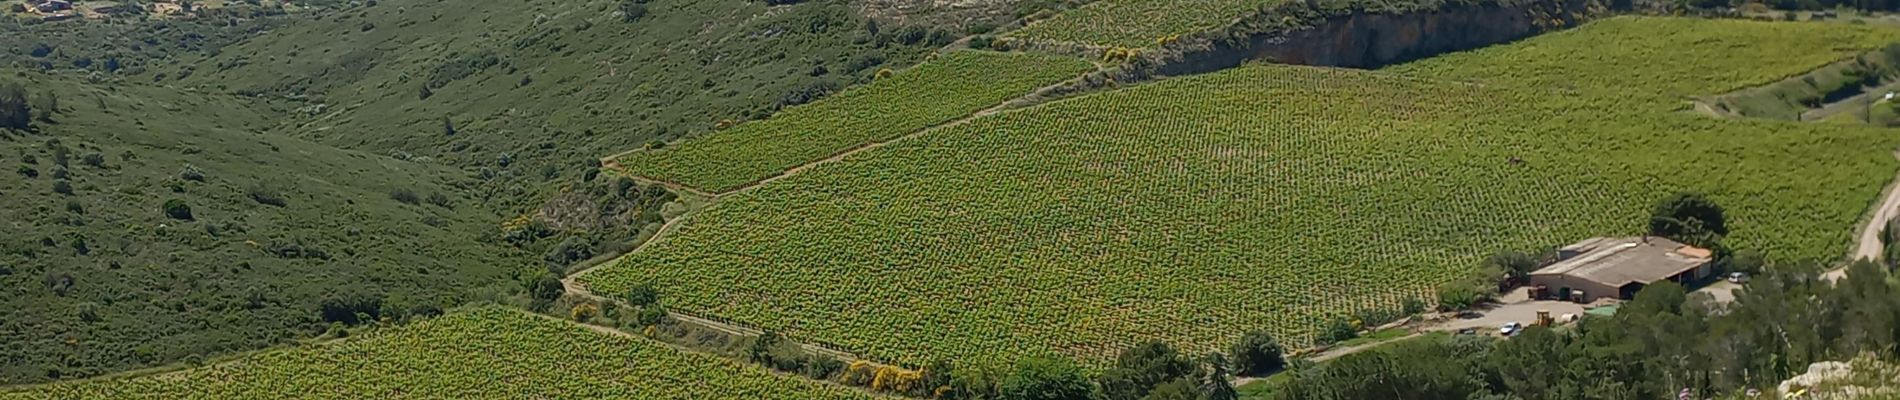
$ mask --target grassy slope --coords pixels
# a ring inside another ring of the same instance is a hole
[[[1097,358],[1142,340],[1164,339],[1198,351],[1216,348],[1247,329],[1267,328],[1284,337],[1303,337],[1328,317],[1368,307],[1391,307],[1469,269],[1485,253],[1539,248],[1594,235],[1636,233],[1653,201],[1677,189],[1709,192],[1732,212],[1733,244],[1786,259],[1837,258],[1852,225],[1893,172],[1892,139],[1878,130],[1755,121],[1722,121],[1671,111],[1673,97],[1777,79],[1899,37],[1891,31],[1829,35],[1834,26],[1619,18],[1490,51],[1452,56],[1474,74],[1434,59],[1409,70],[1499,78],[1491,87],[1402,79],[1387,74],[1260,66],[1161,82],[978,119],[967,125],[864,153],[726,199],[699,215],[672,238],[586,280],[607,294],[641,281],[655,281],[677,305],[843,346],[873,357],[921,362],[939,356],[1016,355],[1053,350]],[[1682,53],[1706,56],[1659,63],[1655,56]],[[1515,71],[1546,66],[1567,79]],[[1600,43],[1633,43],[1610,52]],[[1540,59],[1516,51],[1549,52]]]
[[[514,398],[730,399],[868,399],[873,397],[855,391],[771,374],[760,368],[713,356],[678,351],[649,340],[605,335],[576,325],[498,307],[485,307],[451,314],[412,326],[378,331],[334,343],[248,355],[231,362],[164,375],[54,384],[11,393],[0,392],[0,399],[216,399],[421,398],[495,399]]]
[[[285,131],[324,143],[383,154],[409,154],[474,172],[485,169],[496,175],[482,189],[503,201],[530,201],[536,184],[555,176],[573,177],[593,167],[590,161],[652,141],[685,137],[708,131],[720,121],[762,118],[778,108],[867,80],[881,67],[908,65],[931,49],[926,32],[888,27],[873,35],[845,1],[822,1],[772,8],[747,0],[653,1],[638,21],[623,21],[616,0],[562,2],[387,0],[373,6],[323,14],[320,20],[294,24],[247,42],[200,64],[188,84],[213,90],[300,96],[325,107],[287,121]],[[492,54],[495,64],[451,80],[458,59],[483,59]],[[432,80],[439,82],[427,100],[419,92]],[[456,134],[445,135],[444,118],[455,124]]]
[[[887,140],[960,118],[1013,98],[1029,94],[1034,89],[1075,77],[1091,68],[1088,63],[1068,58],[1018,53],[1000,53],[981,51],[958,51],[871,84],[849,90],[813,104],[791,108],[770,119],[744,124],[727,131],[682,143],[667,149],[636,153],[618,161],[633,175],[659,179],[715,192],[724,191],[783,172],[799,164],[814,161],[864,143]]]
[[[54,90],[64,111],[35,134],[7,134],[0,142],[0,161],[9,171],[0,177],[0,190],[7,198],[0,210],[0,322],[1,383],[31,382],[53,377],[80,377],[145,365],[178,361],[192,355],[263,347],[321,331],[316,312],[319,298],[341,293],[386,294],[389,309],[428,304],[447,307],[485,286],[503,285],[512,271],[535,264],[476,241],[500,218],[454,193],[469,180],[458,171],[329,147],[262,132],[278,114],[256,103],[231,97],[134,84],[88,84],[36,74],[25,79],[34,91]],[[400,204],[388,194],[400,188],[425,196],[442,192],[457,208]],[[196,220],[173,220],[161,212],[161,204],[172,198],[188,203]],[[329,259],[273,255],[290,244],[325,250]],[[259,187],[286,200],[286,207],[259,204],[249,193]],[[52,190],[63,168],[73,190],[70,196]],[[56,166],[54,147],[70,148],[69,168]],[[180,179],[187,164],[202,172],[204,182]],[[89,166],[82,157],[99,153],[104,167]],[[15,173],[21,168],[36,170],[37,178]]]

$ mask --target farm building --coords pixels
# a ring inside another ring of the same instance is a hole
[[[1686,245],[1666,238],[1646,237],[1592,238],[1558,249],[1558,261],[1529,274],[1530,285],[1544,288],[1557,297],[1582,303],[1604,298],[1628,299],[1648,284],[1665,280],[1688,283],[1707,278],[1713,271],[1711,250]]]

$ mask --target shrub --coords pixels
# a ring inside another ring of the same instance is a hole
[[[540,300],[551,301],[559,298],[565,293],[565,289],[559,278],[550,273],[543,273],[529,283],[529,293],[535,299]]]
[[[635,317],[635,322],[640,326],[654,326],[659,324],[663,321],[667,314],[665,308],[654,304],[654,306],[640,308]]]
[[[16,171],[19,174],[26,178],[36,178],[39,176],[39,172],[35,169],[30,166],[26,165],[20,165]]]
[[[82,156],[82,162],[87,165],[97,168],[104,168],[105,158],[102,153],[92,152],[94,153],[89,153]]]
[[[591,303],[583,303],[576,306],[570,310],[570,318],[576,322],[586,323],[592,320],[599,315],[599,307]]]
[[[205,181],[206,177],[203,171],[192,165],[188,164],[183,167],[179,173],[179,177],[184,180],[201,182]]]
[[[1229,352],[1236,370],[1242,375],[1263,375],[1279,370],[1285,366],[1284,349],[1271,334],[1264,331],[1252,331],[1243,335],[1238,343],[1233,346]]]
[[[419,205],[422,199],[413,191],[405,188],[393,189],[389,194],[390,198],[401,203],[412,205]]]
[[[1358,328],[1350,321],[1344,318],[1336,318],[1325,326],[1320,332],[1317,341],[1322,344],[1330,344],[1353,339],[1358,337]]]
[[[627,301],[631,304],[637,307],[645,307],[657,303],[659,295],[656,289],[649,283],[641,283],[634,286],[629,292],[627,296]]]
[[[248,195],[257,203],[279,207],[287,207],[287,201],[276,191],[263,186],[255,186],[247,191]]]
[[[52,189],[55,193],[66,195],[73,195],[73,189],[71,185],[67,180],[62,179],[54,182]]]
[[[1003,398],[1029,400],[1063,400],[1092,398],[1093,387],[1085,376],[1083,370],[1072,362],[1062,358],[1028,358],[1019,362],[1012,374],[1005,378],[999,386],[999,391]]]
[[[1461,311],[1470,310],[1483,300],[1483,292],[1469,283],[1457,282],[1452,282],[1440,286],[1437,290],[1439,309],[1445,311]]]
[[[163,205],[163,212],[170,218],[182,220],[193,220],[194,218],[192,211],[186,202],[181,199],[169,199]]]
[[[430,204],[446,209],[453,209],[453,203],[449,197],[439,192],[435,192],[428,195],[427,200]]]
[[[833,357],[822,355],[810,355],[804,364],[804,375],[812,379],[819,380],[824,380],[828,379],[845,368],[845,363]]]
[[[1402,301],[1401,312],[1407,316],[1416,315],[1422,313],[1426,310],[1426,305],[1423,300],[1415,298],[1408,298]]]

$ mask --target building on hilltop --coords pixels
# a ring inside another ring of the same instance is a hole
[[[1687,245],[1661,237],[1646,236],[1642,237],[1607,238],[1601,237],[1587,239],[1559,249],[1557,261],[1529,274],[1529,284],[1557,298],[1580,302],[1588,302],[1604,298],[1629,299],[1648,284],[1666,280],[1686,284],[1708,278],[1712,273],[1712,254],[1710,250]]]

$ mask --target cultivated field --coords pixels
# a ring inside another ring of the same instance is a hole
[[[1472,267],[1486,253],[1556,245],[1586,236],[1639,233],[1652,202],[1678,189],[1705,191],[1730,209],[1733,245],[1791,260],[1839,257],[1855,220],[1896,168],[1891,135],[1875,130],[1754,121],[1723,121],[1675,111],[1654,99],[1775,79],[1880,42],[1841,42],[1837,26],[1659,19],[1619,19],[1497,50],[1454,56],[1477,71],[1557,66],[1569,80],[1524,73],[1483,74],[1426,64],[1396,70],[1456,77],[1491,76],[1491,86],[1412,79],[1385,73],[1257,65],[1167,81],[990,116],[817,167],[765,186],[728,196],[662,242],[582,280],[600,293],[617,293],[637,282],[654,281],[676,305],[842,346],[871,357],[916,362],[938,356],[1015,355],[1049,351],[1101,358],[1138,341],[1161,338],[1200,352],[1224,344],[1245,330],[1265,328],[1297,342],[1330,317],[1368,308],[1391,308]],[[1578,43],[1629,43],[1648,44],[1556,53],[1532,61],[1508,53]],[[1640,63],[1656,54],[1698,54],[1703,46],[1727,49],[1723,56]],[[1667,40],[1638,40],[1661,31],[1724,31]]]
[[[801,164],[820,159],[865,143],[886,140],[962,117],[1026,94],[1038,88],[1078,76],[1090,68],[1088,63],[1076,59],[1028,54],[978,51],[958,51],[864,86],[856,87],[812,104],[789,108],[764,121],[747,123],[656,151],[638,152],[618,160],[628,174],[677,183],[712,192],[726,191],[774,175]]]
[[[498,307],[489,307],[446,315],[427,322],[372,333],[338,343],[260,353],[225,363],[156,376],[68,382],[0,394],[3,399],[250,399],[333,398],[382,399],[405,398],[453,399],[518,398],[751,399],[868,399],[872,397],[847,389],[773,375],[758,368],[710,355],[681,352],[647,340],[605,335],[574,324]]]
[[[1387,68],[1386,72],[1424,77],[1541,88],[1590,91],[1594,102],[1627,97],[1631,100],[1670,103],[1664,107],[1672,107],[1692,96],[1714,95],[1776,81],[1900,41],[1900,32],[1891,27],[1834,23],[1768,23],[1738,20],[1625,17],[1593,22],[1587,28],[1549,33],[1530,40],[1437,57]]]

